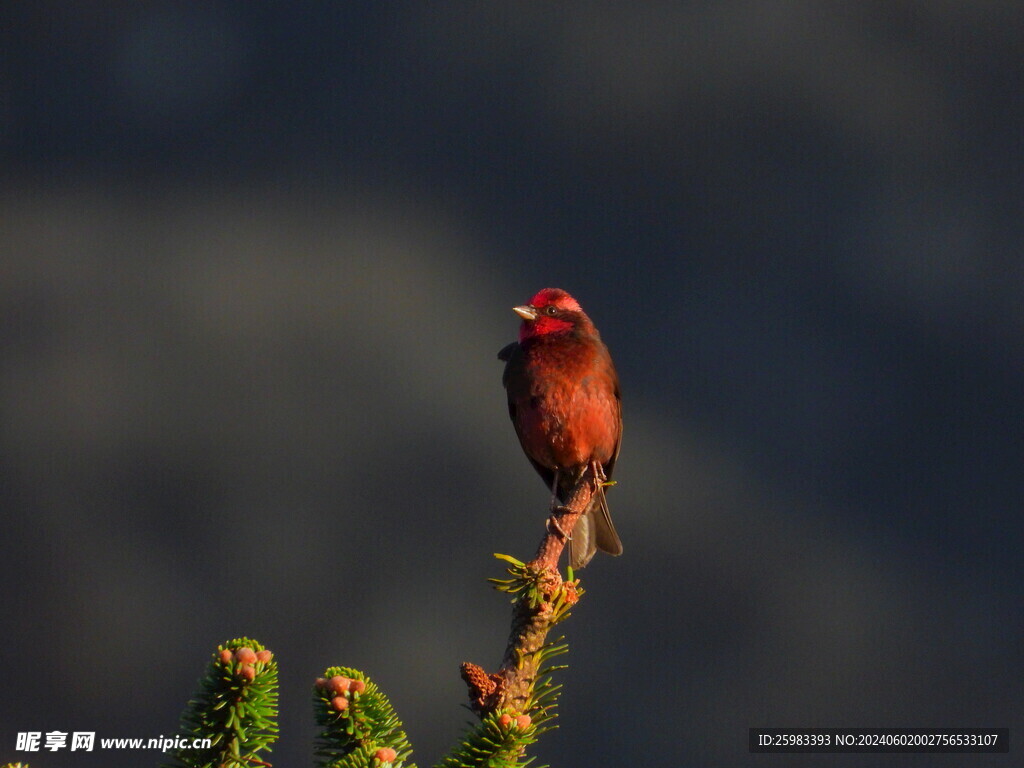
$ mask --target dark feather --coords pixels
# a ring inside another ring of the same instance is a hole
[[[504,361],[509,361],[514,352],[516,352],[519,346],[519,342],[512,342],[500,350],[497,355],[498,359]]]

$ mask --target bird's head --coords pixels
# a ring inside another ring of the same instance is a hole
[[[520,343],[529,338],[567,332],[583,324],[590,326],[590,322],[578,303],[568,292],[557,288],[546,288],[535,294],[528,304],[514,307],[513,311],[524,319],[519,332]]]

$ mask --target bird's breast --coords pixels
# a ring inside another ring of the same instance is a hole
[[[529,351],[524,362],[524,387],[517,400],[516,426],[524,449],[531,458],[543,465],[553,469],[579,466],[595,460],[605,463],[613,456],[619,435],[619,401],[616,393],[615,376],[606,350],[599,342],[595,345],[550,345]]]

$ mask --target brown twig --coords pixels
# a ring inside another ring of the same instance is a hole
[[[525,567],[534,579],[535,591],[543,597],[538,601],[532,599],[525,589],[514,603],[511,630],[501,666],[496,673],[488,674],[481,667],[467,662],[462,665],[461,674],[468,687],[472,707],[482,718],[493,711],[508,710],[524,713],[528,707],[532,690],[540,672],[540,651],[543,647],[548,633],[558,617],[552,607],[552,601],[559,590],[564,590],[563,599],[570,603],[576,602],[575,586],[563,582],[558,570],[558,561],[568,541],[562,531],[572,531],[579,517],[586,512],[595,494],[599,492],[601,480],[588,470],[583,476],[566,503],[553,511],[547,522],[546,533],[534,558]]]

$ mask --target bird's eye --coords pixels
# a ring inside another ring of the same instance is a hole
[[[557,313],[557,308],[553,305],[548,305],[543,310],[545,314],[554,317]]]

